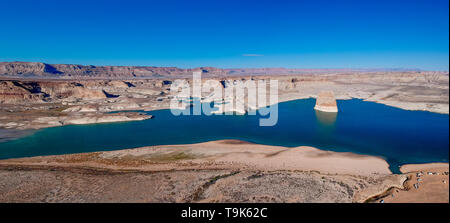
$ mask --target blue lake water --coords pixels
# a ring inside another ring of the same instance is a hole
[[[381,157],[389,163],[391,171],[398,173],[398,166],[402,164],[436,162],[449,162],[449,115],[418,111],[408,111],[371,102],[366,102],[356,99],[338,101],[339,114],[318,112],[313,109],[315,102],[314,98],[279,103],[279,116],[277,125],[270,127],[262,127],[258,125],[260,116],[238,115],[231,116],[219,115],[205,116],[173,116],[169,110],[162,110],[147,112],[156,118],[142,121],[105,124],[81,125],[75,125],[42,129],[30,135],[10,141],[0,142],[0,159],[35,156],[114,150],[154,145],[175,144],[185,144],[224,139],[237,139],[262,144],[292,147],[307,145],[326,150],[342,152],[350,152]]]

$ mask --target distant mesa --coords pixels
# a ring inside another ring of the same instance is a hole
[[[174,67],[137,66],[98,66],[88,65],[66,64],[49,64],[38,62],[0,62],[0,77],[17,78],[47,78],[56,79],[60,78],[65,79],[110,79],[155,78],[180,78],[191,77],[193,71],[202,71],[205,76],[210,77],[240,76],[245,75],[274,75],[329,74],[333,74],[355,72],[384,71],[390,71],[388,70],[364,69],[301,69],[279,68],[236,68],[224,69],[212,67],[202,67],[185,69]]]
[[[316,99],[316,104],[314,108],[316,110],[326,112],[338,112],[338,110],[336,100],[333,92],[331,91],[324,91],[320,92]]]

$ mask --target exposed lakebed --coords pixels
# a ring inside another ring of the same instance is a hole
[[[386,160],[390,165],[390,170],[397,174],[399,165],[413,163],[442,162],[448,162],[449,156],[449,116],[445,114],[438,114],[429,112],[404,110],[371,102],[367,102],[357,99],[338,101],[339,113],[324,113],[313,110],[315,99],[305,99],[279,103],[278,125],[270,127],[259,127],[260,116],[243,115],[179,116],[173,116],[170,110],[147,111],[156,118],[142,121],[103,124],[81,125],[74,125],[42,129],[20,138],[0,143],[0,159],[47,155],[52,155],[111,150],[157,145],[174,144],[185,144],[224,139],[237,139],[260,144],[274,145],[290,147],[303,146],[310,146],[325,150],[354,153],[378,156]]]

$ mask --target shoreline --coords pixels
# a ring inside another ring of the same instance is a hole
[[[67,125],[82,125],[86,124],[111,123],[123,122],[132,121],[140,121],[153,118],[151,116],[142,118],[142,117],[133,118],[128,117],[126,113],[130,112],[137,113],[133,111],[142,112],[147,112],[163,110],[170,110],[166,106],[162,106],[157,108],[153,107],[142,107],[138,109],[132,109],[112,110],[107,112],[101,113],[96,115],[95,119],[101,119],[103,114],[107,119],[112,113],[119,117],[118,119],[111,119],[107,121],[98,122],[92,121],[88,121],[76,122],[77,120],[73,121],[73,123],[63,124],[60,123],[52,125],[50,124],[23,128],[21,125],[19,128],[0,126],[0,130],[18,130],[22,131],[31,130],[36,130]],[[387,102],[368,100],[363,98],[353,97],[348,98],[342,98],[336,99],[336,101],[345,100],[350,100],[354,99],[361,100],[367,102],[371,102],[379,104],[408,111],[418,111],[434,113],[438,114],[449,115],[449,110],[434,110],[419,108],[412,105],[404,105],[392,104],[391,102]],[[311,96],[307,97],[303,97],[295,98],[291,99],[279,100],[278,104],[298,100],[314,99],[317,97]],[[119,115],[123,115],[120,118]],[[52,122],[56,122],[54,119]],[[17,136],[12,138],[18,138]],[[78,118],[74,118],[77,119],[82,119]]]
[[[61,125],[51,126],[39,128],[21,130],[13,129],[6,129],[0,128],[0,134],[3,129],[3,131],[7,131],[16,132],[18,131],[23,132],[27,132],[27,134],[19,134],[15,138],[9,135],[7,139],[2,140],[0,135],[0,143],[7,141],[12,140],[23,137],[36,131],[40,129],[51,128],[56,127],[60,127]],[[124,115],[135,113],[155,111],[163,110],[167,110],[170,108],[166,108],[143,108],[139,110],[121,110],[109,112],[104,114],[109,115],[126,114]],[[147,114],[139,117],[135,120],[120,120],[108,122],[100,122],[103,124],[122,122],[135,121],[141,121],[147,119],[152,118],[152,115]],[[283,103],[291,101],[312,99],[315,97],[310,97],[306,98],[298,99],[294,99],[283,101],[278,102]],[[355,153],[351,153],[356,155],[369,156],[379,158],[385,161],[384,157],[380,157],[373,155]],[[205,141],[203,142],[194,143],[188,144],[175,144],[178,145],[185,146],[189,145],[213,142],[214,141]],[[68,125],[72,125],[97,124],[101,124],[99,123],[72,123]],[[398,167],[399,172],[402,166],[408,165],[425,164],[423,163],[408,163]],[[356,98],[351,98],[347,99],[337,99],[340,100],[353,100],[353,99],[365,101],[364,99]],[[332,151],[323,149],[315,147],[310,147],[322,151],[327,151],[334,152]],[[153,145],[156,146],[174,146],[170,144],[165,144],[163,145]],[[136,149],[134,148],[123,148],[116,151],[131,149]],[[275,146],[277,145],[259,144],[265,146]],[[367,101],[374,103],[383,104],[373,101]],[[287,148],[297,148],[295,147],[284,147]],[[300,147],[309,147],[307,146],[297,146]],[[394,107],[395,106],[385,105],[386,106]],[[62,154],[65,155],[72,155],[70,154]],[[233,140],[239,140],[237,139],[230,139]],[[101,151],[94,151],[97,152],[103,152]],[[71,153],[74,154],[79,154],[77,153]],[[402,109],[401,107],[397,109]],[[431,112],[430,110],[426,112]],[[387,168],[391,169],[390,167]]]
[[[11,163],[15,161],[42,159],[82,155],[80,156],[102,153],[107,154],[136,153],[142,153],[149,150],[167,149],[167,151],[172,152],[176,150],[180,152],[190,151],[189,149],[196,147],[197,152],[212,155],[220,154],[221,150],[226,149],[230,149],[234,153],[239,153],[248,154],[252,150],[261,150],[269,156],[271,151],[275,154],[285,152],[289,152],[312,159],[302,164],[286,165],[285,161],[282,168],[278,164],[264,165],[265,168],[274,169],[282,169],[286,170],[293,169],[312,171],[322,171],[331,174],[362,174],[363,175],[372,173],[379,174],[395,174],[390,171],[388,162],[381,157],[371,155],[348,152],[339,152],[331,151],[309,146],[303,146],[289,147],[261,144],[235,139],[222,139],[188,144],[174,144],[147,146],[114,150],[105,150],[90,152],[73,153],[54,155],[49,155],[0,159],[0,164]],[[347,167],[341,168],[329,168],[322,166],[318,168],[313,165],[311,161],[315,158],[320,158],[323,157],[330,157],[334,164],[339,163],[344,164],[348,161],[364,160],[373,161],[377,160],[376,165],[370,166],[374,169],[369,169],[353,171]],[[448,167],[450,163],[442,162],[429,162],[427,163],[410,163],[399,166],[400,174],[406,174],[430,169]],[[224,147],[218,150],[205,151],[217,146]],[[236,160],[222,159],[225,162],[239,162]],[[259,165],[250,160],[244,161],[259,166]]]
[[[385,174],[405,174],[422,170],[426,170],[432,168],[448,167],[449,163],[437,161],[438,162],[412,163],[403,164],[398,168],[401,173],[394,173],[390,170],[390,166],[385,159],[379,156],[355,153],[353,152],[337,152],[310,146],[303,146],[289,147],[256,143],[235,139],[221,139],[215,140],[184,144],[170,144],[147,146],[131,148],[126,148],[114,150],[102,150],[90,152],[72,153],[52,155],[47,155],[1,159],[0,160],[0,166],[4,160],[7,162],[16,160],[40,158],[66,156],[86,155],[98,153],[119,153],[137,150],[142,150],[150,148],[182,148],[200,146],[202,149],[212,145],[212,146],[220,144],[228,144],[227,148],[232,149],[233,145],[249,145],[245,147],[255,147],[253,149],[261,149],[265,150],[272,149],[279,149],[283,151],[301,149],[306,150],[299,153],[302,155],[311,156],[311,155],[319,157],[324,156],[346,157],[352,159],[352,158],[371,159],[382,161],[386,164],[387,172],[383,170],[382,165],[377,165],[375,173],[378,174],[380,173]],[[328,169],[323,167],[316,169],[308,165],[304,165],[301,169],[304,170],[308,169],[310,171],[322,171],[337,174],[358,174],[358,172],[353,172],[347,168],[341,169],[337,171],[335,168]],[[247,153],[247,150],[239,150],[235,152]],[[366,171],[361,171],[363,175],[369,173]],[[297,165],[298,169],[301,165]]]
[[[235,189],[236,183],[246,182],[252,179],[264,180],[266,175],[273,186],[268,189],[258,188],[266,193],[273,193],[277,191],[277,185],[288,179],[307,179],[312,180],[320,185],[324,183],[334,185],[336,181],[344,188],[351,187],[353,192],[338,192],[347,194],[345,202],[380,202],[376,198],[386,194],[390,195],[392,188],[407,192],[411,189],[405,187],[411,173],[393,174],[389,171],[387,162],[381,158],[344,152],[336,152],[324,151],[310,147],[295,147],[291,148],[256,144],[238,140],[219,140],[202,143],[178,145],[152,146],[111,151],[19,158],[0,160],[0,174],[5,174],[17,180],[16,171],[30,176],[22,181],[42,175],[61,174],[67,177],[86,177],[85,172],[96,180],[96,176],[109,176],[113,177],[141,175],[150,176],[161,174],[167,174],[177,176],[182,175],[182,179],[190,181],[194,176],[209,173],[215,173],[219,176],[228,176],[213,185],[214,193],[222,193],[223,188]],[[198,196],[192,200],[180,200],[180,202],[187,202],[231,201],[213,196],[211,191],[201,191],[206,194],[201,200]],[[446,165],[442,164],[419,164],[420,168],[428,169],[432,167]],[[341,189],[334,189],[326,192],[332,194]],[[185,193],[187,189],[182,189],[179,193]],[[0,196],[0,200],[10,199]],[[44,179],[43,183],[52,184]],[[286,180],[281,176],[289,176]],[[311,188],[307,190],[315,190],[315,186]],[[246,186],[246,191],[251,189]],[[280,200],[286,202],[290,200]]]
[[[220,139],[208,141],[198,142],[183,144],[172,144],[152,145],[140,147],[129,148],[125,148],[114,150],[101,150],[89,152],[71,153],[51,155],[44,155],[23,157],[0,159],[0,163],[6,160],[25,159],[39,157],[67,156],[73,155],[84,154],[97,153],[118,152],[145,148],[176,147],[181,147],[179,148],[207,144],[214,144],[215,142],[230,141],[229,144],[244,144],[255,145],[255,147],[279,148],[283,148],[287,150],[292,149],[297,149],[316,150],[323,153],[336,154],[347,155],[350,157],[369,157],[381,160],[385,162],[388,170],[390,174],[404,174],[408,172],[402,171],[402,168],[411,168],[413,171],[416,166],[424,165],[427,169],[429,164],[432,165],[438,165],[442,164],[445,165],[449,163],[438,161],[434,162],[418,163],[409,163],[403,164],[397,168],[399,171],[399,173],[393,173],[391,169],[390,165],[383,157],[374,155],[356,153],[354,152],[337,152],[335,151],[322,149],[317,147],[307,146],[301,146],[289,147],[276,145],[262,144],[255,143],[238,139]],[[39,129],[34,130],[19,130],[29,132],[26,134],[31,134]],[[60,127],[61,126],[45,127],[48,128]],[[23,137],[21,136],[9,140],[14,140],[18,138]],[[107,123],[97,123],[100,124],[109,124]],[[1,139],[0,143],[2,143]],[[22,136],[24,137],[27,135]]]
[[[348,152],[336,152],[323,150],[308,146],[288,147],[257,144],[239,140],[228,139],[226,140],[218,140],[189,144],[162,145],[123,149],[117,150],[80,153],[13,158],[0,160],[1,165],[8,164],[27,163],[28,161],[53,159],[60,157],[83,156],[90,156],[94,154],[103,154],[102,157],[106,159],[115,156],[125,156],[122,154],[139,157],[143,154],[166,153],[178,152],[193,158],[198,158],[200,162],[207,161],[201,157],[207,157],[217,162],[234,163],[250,168],[277,170],[292,170],[317,171],[332,174],[355,174],[360,175],[383,174],[393,174],[389,169],[389,164],[383,159],[379,157],[368,155],[364,155]],[[269,163],[261,163],[260,159],[272,157]],[[235,153],[243,157],[234,157]],[[360,168],[353,168],[358,165]],[[361,167],[364,163],[364,168]]]
[[[418,111],[429,112],[439,114],[450,115],[450,113],[447,105],[441,106],[448,109],[440,109],[434,110],[422,105],[427,103],[411,103],[401,104],[401,102],[377,101],[379,100],[369,100],[366,98],[361,97],[357,97],[341,98],[337,97],[335,101],[345,100],[349,100],[356,99],[361,100],[367,102],[371,102],[387,106],[404,110],[409,111]],[[311,96],[307,97],[301,97],[292,99],[280,100],[279,99],[279,103],[287,102],[291,101],[307,99],[316,99],[316,97],[314,96]]]

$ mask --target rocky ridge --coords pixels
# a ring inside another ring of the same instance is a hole
[[[282,75],[305,74],[336,74],[362,72],[377,72],[381,70],[373,69],[361,69],[357,70],[353,69],[299,69],[277,68],[246,68],[224,69],[212,67],[201,67],[189,69],[185,69],[174,67],[137,66],[100,66],[88,65],[66,64],[50,64],[38,62],[0,62],[0,76],[12,78],[44,78],[81,79],[97,79],[102,78],[113,79],[136,78],[157,78],[180,77],[190,77],[194,71],[202,71],[204,76],[213,77],[248,75]],[[392,70],[382,70],[385,71],[394,71]]]

